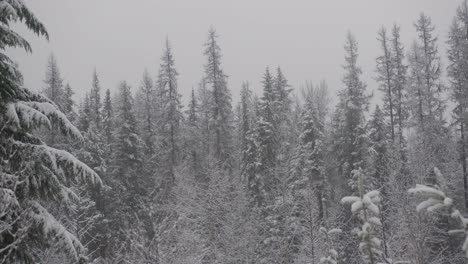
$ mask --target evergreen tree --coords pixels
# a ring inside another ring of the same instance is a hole
[[[366,93],[366,86],[361,79],[362,70],[357,64],[358,51],[357,48],[357,43],[353,35],[348,33],[345,46],[345,63],[344,67],[345,73],[343,80],[345,86],[339,95],[340,102],[338,107],[343,107],[342,112],[342,128],[340,137],[343,145],[341,147],[343,150],[342,156],[338,157],[340,160],[341,175],[350,185],[351,189],[356,190],[356,180],[353,176],[354,170],[360,168],[364,168],[365,152],[365,113],[368,109],[369,101],[369,97]]]
[[[324,161],[324,126],[318,112],[318,106],[313,98],[314,90],[309,90],[307,96],[301,123],[300,147],[300,151],[304,164],[302,168],[306,183],[308,188],[312,189],[316,196],[316,203],[318,207],[318,221],[323,221],[325,215],[323,201],[324,201],[325,179],[325,175],[323,163]]]
[[[134,111],[133,99],[129,85],[123,80],[119,86],[116,121],[120,125],[115,130],[115,137],[110,164],[110,176],[109,183],[112,189],[109,195],[110,202],[107,207],[111,221],[110,226],[112,231],[110,241],[112,244],[110,250],[115,250],[122,247],[123,252],[127,257],[132,251],[132,246],[127,234],[129,232],[138,232],[138,228],[141,222],[132,220],[135,215],[140,218],[144,208],[144,196],[148,195],[147,188],[151,186],[146,180],[141,172],[143,163],[142,158],[142,141],[138,134],[137,122]]]
[[[422,128],[435,122],[440,122],[443,118],[443,114],[445,107],[442,96],[443,87],[440,80],[441,74],[440,58],[436,44],[438,38],[433,36],[435,28],[432,24],[431,19],[422,13],[415,25],[418,36],[418,42],[414,43],[410,52],[409,60],[411,88],[413,107],[413,116],[418,127]]]
[[[391,137],[392,141],[395,141],[395,118],[396,112],[395,101],[396,101],[394,76],[395,74],[395,66],[393,63],[392,58],[394,57],[393,52],[390,46],[390,41],[387,35],[387,30],[383,27],[379,32],[379,36],[378,40],[381,46],[383,54],[376,59],[377,65],[377,71],[378,75],[377,80],[379,83],[379,89],[383,92],[384,110],[385,115],[389,117],[391,133]]]
[[[467,33],[468,25],[468,5],[466,1],[457,9],[457,14],[450,29],[448,42],[449,46],[448,55],[449,64],[448,69],[448,73],[451,83],[451,96],[456,105],[456,106],[453,112],[455,124],[458,125],[459,131],[459,145],[460,161],[462,166],[465,207],[468,208],[468,181],[466,145],[466,129],[467,121],[466,117],[468,104],[468,94],[466,90],[468,83],[468,64],[465,58],[468,54],[468,37]]]
[[[249,187],[262,188],[252,195],[258,199],[254,202],[259,206],[266,206],[265,202],[269,201],[276,195],[275,191],[278,183],[274,170],[275,166],[277,145],[276,130],[274,116],[274,104],[275,100],[273,90],[273,78],[269,71],[268,67],[263,78],[263,95],[259,104],[257,125],[253,137],[256,150],[255,153],[255,175],[254,179],[260,183],[249,183]]]
[[[77,118],[77,114],[75,111],[75,102],[73,99],[74,92],[69,84],[67,83],[65,87],[64,100],[64,107],[63,111],[64,113],[71,122],[73,123],[75,122]]]
[[[90,118],[91,114],[91,108],[89,95],[90,94],[86,93],[83,100],[80,105],[79,111],[79,115],[78,126],[80,130],[85,132],[89,130],[91,123],[92,122]]]
[[[63,111],[64,103],[64,97],[65,91],[63,85],[63,80],[61,76],[60,71],[55,57],[52,53],[48,59],[45,77],[44,81],[45,85],[42,92],[48,98],[54,102],[59,108],[59,109]]]
[[[240,147],[242,155],[241,159],[242,169],[240,170],[244,171],[247,163],[248,163],[247,153],[249,141],[249,133],[251,130],[251,124],[252,120],[251,111],[252,111],[251,106],[251,99],[252,93],[247,82],[244,82],[242,86],[241,92],[240,113],[240,118],[239,122],[240,124],[239,129]]]
[[[212,132],[210,128],[212,104],[212,95],[207,85],[205,78],[203,78],[199,84],[198,93],[198,97],[199,107],[198,111],[200,128],[202,140],[202,152],[204,157],[208,157],[213,155],[210,148],[210,144],[212,140]]]
[[[92,87],[89,95],[90,113],[90,117],[91,121],[95,124],[96,129],[100,130],[101,128],[102,118],[101,111],[102,105],[100,91],[101,89],[99,79],[97,72],[96,68],[93,73],[92,83]]]
[[[221,50],[217,41],[218,36],[214,28],[210,28],[207,41],[204,45],[205,49],[204,54],[207,58],[207,62],[205,65],[205,84],[210,86],[211,90],[211,97],[210,95],[211,105],[210,130],[212,130],[214,135],[211,145],[213,150],[212,155],[217,158],[219,162],[223,167],[228,168],[230,167],[229,155],[231,151],[232,137],[231,133],[232,121],[232,115],[231,96],[227,86],[227,77],[224,73],[221,66]]]
[[[420,177],[425,182],[431,177],[430,173],[427,169],[437,166],[445,172],[445,164],[450,163],[447,159],[449,151],[447,147],[450,140],[450,134],[446,131],[444,113],[446,107],[443,96],[444,89],[441,80],[441,72],[440,59],[436,43],[437,39],[433,34],[435,28],[432,24],[431,19],[422,13],[419,19],[415,24],[416,30],[418,34],[418,41],[413,44],[409,59],[410,75],[410,99],[413,109],[413,121],[415,126],[418,131],[418,137],[413,141],[415,153],[424,153],[425,157],[418,163],[414,163],[416,166],[412,168],[419,171],[415,174],[416,178]]]
[[[407,103],[407,65],[404,64],[404,48],[401,42],[400,33],[400,28],[395,24],[392,30],[391,49],[392,59],[391,63],[393,67],[394,71],[393,76],[394,100],[393,104],[395,107],[395,123],[398,124],[398,135],[400,151],[405,148],[405,141],[403,131],[407,118],[408,114]],[[404,156],[402,159],[404,160]]]
[[[207,179],[202,179],[203,145],[201,133],[201,129],[199,109],[199,104],[194,89],[192,88],[191,96],[186,113],[186,125],[185,127],[187,131],[186,140],[186,144],[185,149],[189,150],[187,154],[189,158],[191,171],[198,181],[202,182]]]
[[[395,164],[391,162],[391,140],[392,142],[390,125],[387,124],[384,118],[384,114],[378,105],[377,105],[368,125],[370,146],[372,155],[371,163],[372,165],[371,171],[372,181],[374,188],[380,190],[381,196],[381,210],[379,215],[382,226],[382,247],[384,256],[388,258],[387,247],[387,239],[389,231],[389,224],[387,219],[389,212],[389,189],[391,170],[390,164]]]
[[[48,37],[46,29],[22,1],[0,1],[0,23],[4,29],[3,36],[0,40],[1,53],[0,66],[1,74],[0,91],[0,121],[3,125],[0,135],[0,201],[1,215],[0,224],[2,228],[0,235],[0,263],[32,263],[38,261],[37,252],[55,246],[66,253],[71,261],[78,263],[86,263],[85,248],[76,237],[59,222],[46,208],[45,203],[57,204],[62,203],[70,208],[77,194],[70,189],[70,183],[87,182],[100,185],[101,181],[95,172],[68,152],[49,147],[33,132],[40,127],[56,128],[65,135],[79,140],[83,137],[51,100],[21,87],[23,77],[9,57],[3,54],[5,47],[20,47],[31,52],[30,44],[17,33],[10,29],[10,23],[18,21],[25,24],[28,29],[39,35]]]
[[[119,87],[119,96],[117,121],[120,125],[116,130],[115,149],[113,157],[113,175],[122,182],[124,186],[134,193],[138,193],[139,176],[137,172],[141,164],[141,153],[139,152],[141,147],[141,140],[138,134],[136,118],[133,109],[133,99],[129,85],[124,80]]]
[[[156,105],[154,101],[156,100],[156,92],[153,81],[148,71],[146,69],[143,74],[142,80],[139,89],[137,93],[136,99],[138,103],[135,106],[137,114],[138,114],[141,126],[140,125],[142,139],[145,143],[146,150],[147,154],[151,156],[155,153],[156,127]]]
[[[55,56],[51,54],[48,59],[45,76],[44,82],[45,86],[42,91],[43,94],[53,102],[57,106],[60,111],[64,111],[65,103],[65,92],[60,72]],[[46,142],[51,146],[63,148],[64,138],[57,134],[56,131],[58,129],[54,129],[51,131],[46,133],[43,137]]]
[[[337,181],[340,186],[342,195],[352,194],[357,192],[357,178],[358,172],[365,169],[366,149],[365,118],[365,113],[368,109],[369,97],[366,93],[366,86],[361,79],[362,71],[357,62],[358,55],[357,42],[352,34],[348,33],[345,46],[345,63],[344,67],[345,73],[343,80],[344,87],[339,94],[339,101],[336,107],[335,114],[332,121],[333,125],[332,139],[332,154],[337,166]],[[342,220],[345,224],[342,235],[346,237],[346,242],[343,241],[344,247],[343,257],[347,263],[356,263],[358,257],[356,250],[352,245],[357,242],[352,241],[350,221],[351,216],[348,212],[344,212]]]
[[[286,116],[290,113],[291,103],[292,103],[290,97],[291,90],[288,83],[286,78],[283,73],[280,67],[278,67],[276,72],[276,76],[274,80],[273,90],[275,102],[276,117],[280,123],[285,123]]]
[[[369,139],[372,150],[374,153],[374,159],[372,163],[374,168],[373,178],[375,182],[377,188],[381,189],[385,182],[385,178],[388,174],[386,167],[388,163],[387,158],[387,153],[389,146],[388,140],[391,139],[391,132],[388,131],[390,126],[385,121],[383,112],[377,104],[368,126],[369,132]]]
[[[174,182],[174,169],[177,164],[179,153],[179,149],[180,127],[183,116],[181,110],[182,106],[180,100],[181,96],[178,91],[177,78],[178,74],[175,68],[173,55],[169,40],[166,39],[166,43],[161,60],[160,70],[158,78],[159,94],[162,105],[162,110],[160,124],[160,135],[162,142],[162,151],[166,151],[168,153],[162,154],[165,156],[162,161],[167,167],[165,174],[167,178],[165,181],[169,188]]]
[[[113,121],[114,117],[112,104],[111,100],[110,91],[111,90],[107,89],[106,92],[103,105],[102,117],[103,121],[103,131],[105,136],[106,142],[108,146],[111,146],[113,142],[113,137],[114,123]]]

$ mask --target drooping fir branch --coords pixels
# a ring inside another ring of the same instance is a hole
[[[411,194],[418,194],[424,197],[426,199],[418,204],[416,208],[417,212],[425,211],[430,212],[434,212],[439,211],[444,209],[448,209],[451,217],[456,220],[459,224],[460,228],[448,231],[450,235],[464,235],[464,242],[462,246],[466,258],[468,259],[468,218],[463,216],[458,209],[455,208],[453,204],[453,199],[449,197],[437,186],[430,187],[425,185],[418,184],[413,188],[411,188],[407,191]],[[441,178],[442,176],[440,170],[435,166],[434,171],[436,177]]]

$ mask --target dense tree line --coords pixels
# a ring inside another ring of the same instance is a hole
[[[179,89],[176,57],[168,38],[163,49],[158,72],[143,71],[141,81],[134,87],[122,79],[114,93],[102,87],[98,69],[93,70],[85,96],[75,103],[72,87],[62,78],[57,60],[52,54],[48,60],[41,92],[35,93],[23,87],[22,76],[16,65],[4,52],[7,47],[19,47],[31,52],[28,42],[10,28],[11,22],[20,22],[36,34],[48,38],[47,30],[20,0],[0,0],[0,195],[0,263],[350,263],[465,263],[468,252],[467,221],[468,187],[466,127],[468,123],[468,2],[463,2],[457,10],[448,35],[447,67],[441,65],[440,41],[429,16],[421,14],[414,24],[414,43],[404,48],[397,23],[389,30],[383,26],[376,34],[381,53],[375,60],[375,76],[382,99],[376,106],[370,106],[371,93],[363,79],[359,59],[359,44],[351,32],[345,38],[342,80],[337,105],[331,108],[327,83],[323,81],[315,85],[308,81],[302,90],[291,87],[282,68],[266,68],[262,76],[261,94],[255,95],[247,81],[240,88],[240,102],[233,104],[216,31],[211,27],[204,45],[204,71],[197,88],[191,90],[187,106],[183,106]]]

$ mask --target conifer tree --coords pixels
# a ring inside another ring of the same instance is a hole
[[[124,186],[134,192],[138,190],[139,179],[138,170],[141,164],[140,156],[141,140],[137,131],[137,123],[133,108],[133,99],[129,85],[124,80],[119,87],[119,93],[118,112],[117,119],[120,125],[117,129],[116,133],[115,148],[113,160],[113,175],[122,182]]]
[[[366,151],[365,114],[368,109],[369,97],[366,93],[366,86],[361,79],[362,72],[361,68],[357,65],[358,51],[357,42],[352,34],[348,33],[345,46],[345,63],[343,67],[345,71],[343,81],[344,87],[339,94],[339,99],[332,122],[332,154],[337,166],[336,177],[341,189],[341,195],[349,195],[357,192],[357,178],[358,172],[365,169]],[[345,224],[343,230],[343,234],[348,240],[344,243],[344,249],[343,256],[348,263],[356,263],[358,257],[356,250],[352,245],[356,241],[350,241],[352,238],[351,231],[352,227],[348,225],[352,215],[348,212],[344,212],[342,220]]]
[[[171,185],[174,181],[174,169],[177,164],[179,153],[179,149],[180,127],[183,116],[181,110],[180,95],[178,91],[177,78],[178,74],[176,70],[171,46],[168,39],[166,39],[165,47],[162,54],[158,80],[159,94],[162,105],[162,109],[160,124],[160,132],[162,139],[162,150],[167,152],[163,161],[163,162],[169,166],[167,169],[167,184]]]
[[[396,112],[395,101],[396,101],[394,76],[395,74],[395,66],[393,63],[392,58],[394,57],[389,38],[388,39],[386,28],[382,27],[377,35],[379,35],[378,40],[380,43],[383,54],[376,59],[377,65],[377,71],[378,75],[377,80],[379,83],[379,89],[383,92],[384,110],[385,115],[389,117],[389,120],[391,132],[391,137],[392,141],[395,141],[395,118]]]
[[[111,101],[110,90],[108,89],[107,88],[103,104],[102,118],[103,120],[103,131],[105,136],[106,142],[108,146],[111,146],[113,142],[113,137],[114,123],[113,121],[114,117],[112,103]]]
[[[131,242],[128,238],[128,232],[138,232],[138,227],[142,222],[133,220],[134,216],[142,217],[141,213],[144,211],[145,205],[143,197],[148,195],[147,189],[151,186],[145,177],[146,175],[142,174],[142,142],[138,134],[137,122],[134,111],[133,99],[130,86],[123,80],[119,86],[118,98],[116,112],[116,123],[120,124],[115,129],[115,136],[110,163],[109,185],[113,188],[109,194],[110,203],[106,205],[111,221],[110,226],[112,235],[109,239],[111,244],[110,250],[115,250],[120,247],[125,254],[130,254],[132,250]]]
[[[286,78],[283,73],[279,66],[276,71],[276,75],[274,79],[273,92],[274,93],[276,117],[280,123],[285,123],[285,120],[291,109],[291,101],[290,97],[291,89]]]
[[[384,114],[378,105],[377,105],[368,125],[369,135],[369,141],[372,155],[371,162],[372,166],[370,169],[372,180],[372,186],[376,189],[380,190],[381,198],[381,208],[379,216],[382,224],[382,247],[385,258],[387,255],[387,238],[389,235],[389,224],[387,219],[388,217],[390,203],[389,202],[389,189],[391,170],[392,169],[390,164],[394,164],[391,159],[391,141],[392,143],[390,126],[384,118]]]
[[[96,68],[93,73],[92,83],[92,87],[89,95],[90,113],[90,118],[91,120],[94,124],[97,130],[101,129],[102,118],[101,111],[102,106],[100,90],[101,90],[99,79]]]
[[[187,131],[186,148],[189,152],[187,154],[189,158],[191,170],[194,175],[197,176],[196,179],[201,182],[205,181],[201,177],[202,172],[203,146],[201,133],[201,129],[199,108],[199,104],[194,89],[192,88],[190,99],[186,113],[186,125],[185,127]]]
[[[212,155],[217,158],[219,162],[223,167],[228,168],[230,167],[230,154],[232,146],[232,138],[231,131],[233,114],[232,116],[231,96],[227,86],[227,77],[224,73],[221,66],[221,51],[217,40],[218,36],[214,28],[210,28],[207,41],[204,45],[205,49],[204,54],[206,57],[207,61],[204,66],[205,72],[205,76],[204,80],[205,84],[209,86],[211,95],[210,97],[211,103],[210,131],[211,129],[213,134],[213,139],[210,145],[213,150]]]
[[[197,95],[197,99],[199,103],[199,108],[198,110],[200,130],[202,141],[202,151],[204,158],[213,155],[211,148],[212,137],[212,133],[210,125],[211,120],[212,100],[212,95],[207,85],[205,78],[203,78],[199,84],[198,92]]]
[[[9,57],[3,53],[6,47],[21,47],[30,53],[31,47],[27,41],[9,27],[12,22],[19,22],[25,24],[26,28],[39,35],[48,38],[47,30],[22,1],[0,1],[0,24],[4,30],[0,43],[0,77],[0,121],[2,128],[0,135],[0,193],[1,223],[2,229],[0,233],[0,263],[32,263],[38,261],[36,253],[53,245],[67,254],[69,260],[78,263],[86,263],[85,248],[76,237],[59,222],[46,208],[45,203],[57,204],[61,202],[70,207],[77,195],[70,188],[71,183],[88,182],[92,184],[100,185],[101,181],[95,172],[68,152],[49,147],[35,134],[35,130],[44,127],[56,129],[66,136],[81,140],[82,136],[59,109],[52,100],[21,87],[22,83],[22,75]]]
[[[357,65],[358,51],[357,42],[352,34],[348,33],[345,46],[345,63],[344,67],[345,73],[343,80],[344,88],[339,95],[340,102],[338,107],[342,107],[342,122],[341,135],[343,154],[339,157],[340,161],[341,174],[353,190],[356,190],[356,179],[353,178],[353,171],[359,168],[364,168],[365,152],[365,113],[368,109],[369,101],[369,97],[366,93],[366,86],[361,79],[362,69]]]
[[[242,167],[244,171],[244,169],[247,162],[247,153],[249,132],[251,131],[251,124],[252,120],[251,111],[252,111],[251,106],[251,99],[252,93],[249,87],[248,82],[244,82],[242,86],[241,92],[240,111],[240,121],[239,119],[240,127],[239,125],[240,133],[239,137],[240,139],[240,147],[242,155],[241,160]]]
[[[468,94],[466,90],[468,83],[468,64],[465,58],[468,54],[468,37],[467,33],[468,25],[468,5],[466,1],[464,1],[457,10],[457,14],[450,29],[448,43],[449,44],[448,55],[449,64],[448,69],[448,75],[451,82],[451,99],[455,102],[456,106],[453,111],[455,123],[458,125],[459,131],[459,146],[460,160],[462,167],[465,207],[468,208],[468,181],[466,145],[466,126],[468,121],[466,118],[468,103]]]
[[[442,96],[443,87],[440,80],[441,74],[440,58],[438,53],[437,44],[437,37],[433,36],[435,28],[432,24],[430,17],[426,16],[425,14],[421,14],[418,20],[415,24],[416,31],[418,35],[418,41],[414,43],[410,52],[409,61],[412,99],[413,105],[413,109],[415,121],[418,127],[424,128],[435,122],[441,122],[445,108]]]
[[[63,85],[63,80],[61,76],[59,68],[54,54],[51,54],[48,59],[45,77],[44,81],[45,85],[43,89],[43,94],[52,101],[58,106],[60,110],[63,110],[64,102],[64,97],[65,91]]]
[[[391,47],[391,53],[392,57],[391,63],[393,67],[394,71],[393,76],[394,99],[393,104],[395,107],[395,123],[398,124],[398,132],[399,146],[401,152],[405,147],[405,141],[403,131],[408,116],[407,101],[407,65],[404,64],[405,55],[404,52],[404,48],[401,42],[400,32],[400,28],[395,23],[392,30]],[[402,159],[405,160],[404,156]]]
[[[309,90],[305,105],[301,123],[300,148],[300,150],[304,164],[302,173],[305,177],[305,180],[307,184],[307,188],[311,188],[316,196],[316,203],[318,207],[318,221],[324,220],[324,207],[323,203],[324,199],[325,179],[325,174],[323,165],[324,159],[324,125],[319,115],[318,108],[312,97],[313,97],[313,90]]]
[[[64,113],[71,122],[73,123],[75,122],[77,118],[77,114],[75,111],[75,102],[73,99],[74,92],[69,84],[68,83],[65,85],[64,102],[64,107],[63,111]]]
[[[259,103],[258,118],[256,128],[254,135],[254,142],[256,150],[255,155],[255,177],[259,184],[262,188],[256,196],[258,196],[257,205],[264,206],[264,203],[275,196],[275,191],[278,183],[274,172],[276,157],[277,139],[274,115],[274,107],[275,99],[273,89],[274,80],[267,67],[263,79],[263,95]],[[253,184],[249,182],[249,186],[253,186]]]
[[[410,74],[409,78],[410,84],[410,99],[413,109],[412,114],[414,127],[418,130],[418,137],[413,140],[414,152],[425,156],[419,163],[415,162],[413,168],[418,171],[413,178],[418,178],[426,181],[431,177],[430,173],[427,169],[435,166],[440,168],[445,172],[446,165],[451,162],[446,158],[451,155],[448,148],[450,139],[450,135],[445,126],[445,121],[444,112],[446,108],[443,95],[444,89],[441,79],[441,64],[437,46],[437,37],[433,36],[435,28],[432,24],[431,19],[422,13],[415,25],[418,36],[418,41],[414,43],[410,52],[409,61]]]
[[[90,118],[91,114],[91,108],[89,95],[90,94],[86,93],[83,100],[80,105],[79,111],[79,115],[78,126],[80,130],[85,132],[89,130],[91,123],[92,122]]]
[[[455,124],[458,125],[459,131],[459,143],[460,162],[462,166],[464,195],[465,201],[465,207],[468,208],[468,180],[467,163],[466,128],[468,121],[466,117],[468,106],[468,93],[466,89],[468,82],[468,63],[465,58],[468,54],[468,36],[467,32],[468,26],[468,4],[465,0],[457,9],[457,13],[450,29],[448,42],[449,48],[447,53],[449,62],[447,72],[450,79],[451,96],[456,105],[453,111]]]
[[[145,143],[146,151],[148,155],[152,156],[155,152],[156,120],[156,92],[152,78],[147,70],[145,70],[141,82],[140,87],[137,93],[136,99],[138,102],[135,107],[140,120],[140,124],[141,134],[142,138]]]

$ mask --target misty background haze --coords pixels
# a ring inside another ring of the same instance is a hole
[[[375,58],[379,56],[380,46],[376,39],[377,32],[382,25],[390,29],[395,21],[401,28],[402,40],[407,52],[416,34],[413,24],[422,11],[431,17],[436,29],[443,67],[448,66],[445,60],[447,32],[459,1],[425,0],[405,0],[385,1],[379,0],[335,1],[280,1],[260,0],[218,1],[212,0],[190,1],[166,1],[144,0],[134,1],[104,0],[94,1],[90,0],[78,1],[41,0],[37,1],[26,1],[37,16],[41,18],[50,33],[50,41],[35,36],[19,25],[15,28],[31,42],[34,53],[28,54],[21,50],[8,50],[10,56],[19,63],[19,68],[23,72],[26,87],[38,91],[42,89],[47,57],[53,52],[58,62],[64,81],[70,83],[75,92],[75,100],[80,100],[91,86],[92,72],[96,66],[103,88],[115,91],[120,80],[127,80],[134,91],[139,87],[143,72],[146,67],[154,78],[159,67],[159,62],[166,36],[171,41],[175,58],[175,64],[179,72],[179,89],[185,104],[192,87],[197,87],[202,77],[204,64],[203,47],[210,26],[215,27],[219,36],[219,43],[222,50],[224,71],[229,76],[228,84],[235,102],[239,101],[239,92],[243,81],[249,81],[251,89],[258,94],[261,90],[260,80],[267,65],[273,69],[280,65],[292,85],[297,91],[309,80],[317,83],[323,79],[328,83],[332,98],[342,86],[343,45],[347,31],[351,30],[359,43],[359,63],[363,70],[363,78],[368,85],[368,91],[378,95],[375,79]]]

